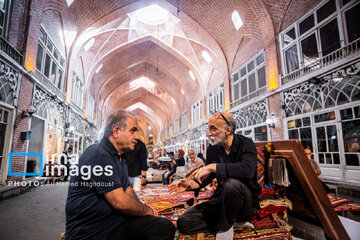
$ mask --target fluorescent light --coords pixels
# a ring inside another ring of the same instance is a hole
[[[195,81],[195,77],[192,71],[190,70],[189,69],[189,74],[193,81],[194,79]]]
[[[182,94],[184,94],[184,90],[182,88],[181,90]]]
[[[136,14],[139,20],[144,23],[150,25],[160,25],[164,23],[168,18],[169,16],[169,12],[165,9],[156,4],[152,4],[152,5],[142,8],[136,11]]]
[[[103,64],[101,64],[97,69],[95,72],[98,73],[100,71],[103,66]]]
[[[93,44],[94,44],[95,40],[96,39],[92,38],[85,44],[84,49],[86,52],[90,49]]]
[[[238,11],[235,10],[232,14],[231,18],[234,25],[237,31],[238,30],[239,30],[243,24],[243,22],[238,12]]]
[[[207,62],[208,63],[210,64],[212,62],[212,58],[211,57],[207,51],[202,51],[202,55],[203,57]]]

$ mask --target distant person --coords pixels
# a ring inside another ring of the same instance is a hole
[[[188,169],[186,175],[187,176],[191,174],[194,170],[200,168],[198,167],[203,167],[205,164],[203,160],[197,157],[195,151],[191,149],[188,153],[189,157]]]
[[[62,153],[63,154],[66,156],[66,160],[65,162],[65,158],[63,155],[61,158],[60,163],[65,166],[66,170],[67,169],[66,173],[64,173],[64,181],[68,181],[67,180],[69,176],[69,167],[70,165],[69,160],[72,158],[70,157],[73,151],[73,150],[72,146],[69,146],[66,151],[65,149]]]
[[[206,162],[205,158],[204,158],[202,153],[201,152],[197,154],[197,157],[201,159],[202,161],[203,159],[204,164]]]
[[[185,161],[184,157],[185,153],[184,151],[180,149],[179,151],[178,149],[178,158],[176,160],[177,166],[185,166]]]
[[[321,173],[321,171],[318,164],[312,157],[312,152],[310,148],[308,146],[304,151],[306,155],[307,159],[310,163],[312,167],[313,168],[316,175],[320,175]],[[330,191],[329,187],[322,181],[320,179],[320,182],[324,188],[325,192],[328,194]]]
[[[162,184],[166,185],[169,184],[170,178],[176,171],[177,167],[177,163],[174,156],[174,152],[170,152],[169,155],[169,157],[171,161],[169,165],[168,164],[168,169],[163,173],[162,178]]]
[[[142,140],[137,139],[137,143],[135,145],[134,150],[131,151],[124,154],[125,155],[128,171],[129,178],[130,182],[130,186],[134,187],[133,186],[135,177],[136,178],[141,178],[141,185],[146,185],[147,180],[146,179],[146,173],[148,168],[147,163],[147,153],[145,144],[141,141]]]

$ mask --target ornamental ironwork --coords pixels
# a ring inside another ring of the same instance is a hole
[[[313,79],[296,87],[284,92],[283,96],[286,116],[292,116],[306,113],[337,106],[348,103],[360,100],[360,76],[358,75],[360,71],[360,61],[344,68],[329,74],[320,79]]]
[[[59,125],[63,126],[65,121],[65,112],[64,105],[61,103],[57,102],[53,96],[51,96],[37,86],[36,86],[34,94],[33,105],[35,107],[37,115],[42,117],[46,119],[50,122],[56,124],[54,125]]]
[[[237,111],[232,113],[237,125],[237,129],[242,128],[248,127],[254,125],[260,124],[261,123],[266,122],[267,116],[268,116],[267,109],[267,105],[265,100],[263,100],[256,103],[250,105]]]
[[[78,114],[72,111],[71,110],[70,117],[70,124],[73,128],[74,126],[74,130],[80,133],[83,133],[84,129],[84,119]]]
[[[195,140],[200,138],[201,136],[201,127],[197,127],[197,128],[192,129],[190,133],[190,140]]]
[[[4,102],[10,105],[15,106],[15,100],[17,97],[19,84],[21,76],[20,73],[15,70],[7,64],[4,62],[0,60],[0,101]]]

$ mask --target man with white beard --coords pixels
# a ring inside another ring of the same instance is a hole
[[[259,205],[258,197],[261,192],[261,188],[257,182],[257,155],[256,148],[252,140],[241,135],[234,134],[236,127],[236,122],[230,113],[224,112],[215,112],[209,120],[207,134],[211,145],[207,148],[206,167],[200,168],[193,180],[184,179],[179,182],[169,185],[169,192],[181,192],[203,188],[215,178],[218,180],[218,186],[211,198],[207,201],[193,207],[183,214],[177,221],[177,225],[180,232],[186,234],[192,234],[202,232],[209,233],[217,233],[217,236],[232,230],[234,223],[248,221],[251,219]]]

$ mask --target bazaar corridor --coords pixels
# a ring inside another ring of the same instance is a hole
[[[312,238],[317,239],[359,239],[360,181],[360,0],[0,0],[0,239],[56,239],[71,240],[81,239],[118,240],[151,240],[274,239]]]

